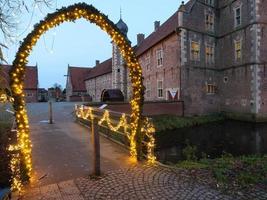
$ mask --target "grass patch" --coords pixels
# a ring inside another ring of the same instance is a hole
[[[239,157],[235,157],[227,155],[217,159],[210,161],[210,167],[209,167],[212,171],[215,177],[219,182],[223,184],[232,185],[236,184],[242,187],[259,183],[266,183],[267,179],[267,155],[263,156],[257,155],[243,156]]]
[[[212,159],[203,158],[198,161],[194,155],[197,149],[191,146],[189,144],[183,151],[184,156],[189,160],[182,161],[174,165],[179,168],[191,170],[194,169],[207,169],[211,171],[214,177],[219,184],[227,188],[232,187],[241,187],[241,188],[257,184],[263,184],[267,186],[267,155],[252,155],[246,156],[234,157],[230,154],[224,153],[220,158]]]
[[[157,132],[161,132],[163,131],[176,129],[180,128],[191,127],[200,125],[208,123],[222,121],[226,119],[222,116],[224,115],[215,114],[213,115],[202,116],[190,117],[181,117],[169,115],[165,115],[157,116],[153,117],[153,122]]]
[[[208,165],[207,164],[195,161],[190,161],[184,160],[186,161],[182,161],[178,163],[175,165],[176,167],[190,170],[195,169],[208,169]]]

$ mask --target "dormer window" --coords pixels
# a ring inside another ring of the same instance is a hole
[[[235,27],[237,27],[241,25],[241,19],[242,21],[241,16],[241,6],[238,7],[234,9],[235,17]]]

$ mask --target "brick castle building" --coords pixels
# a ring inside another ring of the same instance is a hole
[[[182,4],[178,11],[178,20],[179,22],[177,30],[181,39],[180,45],[181,49],[181,80],[182,96],[185,106],[185,112],[191,114],[203,114],[215,112],[224,112],[244,118],[249,117],[258,118],[266,116],[267,106],[266,70],[267,50],[267,35],[266,31],[267,19],[267,1],[249,0],[250,1],[241,0],[199,0],[194,1],[190,0],[186,5]]]
[[[257,118],[266,117],[267,107],[267,74],[266,70],[267,52],[267,35],[266,31],[267,21],[267,2],[258,0],[190,0],[185,4],[183,3],[169,19],[161,25],[157,20],[154,25],[156,30],[147,37],[142,34],[137,34],[137,43],[135,51],[143,70],[144,84],[146,88],[145,101],[171,101],[178,100],[184,102],[184,114],[189,115],[200,115],[213,113],[224,112],[230,115],[245,118]],[[128,100],[131,95],[130,82],[127,69],[117,47],[113,44],[112,58],[102,63],[98,63],[92,70],[94,73],[88,75],[85,81],[87,91],[95,101],[101,101],[101,92],[106,89],[116,88],[121,90]],[[116,25],[127,35],[128,27],[121,19]]]

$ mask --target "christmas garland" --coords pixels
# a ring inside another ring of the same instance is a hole
[[[108,34],[112,40],[119,48],[122,55],[130,70],[130,76],[132,84],[133,97],[130,102],[132,111],[131,114],[131,135],[130,139],[131,155],[138,158],[142,155],[139,155],[137,148],[140,144],[136,146],[136,141],[140,141],[137,134],[141,133],[141,115],[143,107],[144,96],[144,90],[141,66],[140,66],[132,48],[130,42],[127,38],[108,17],[92,6],[85,3],[79,3],[68,7],[64,7],[51,14],[48,14],[46,18],[35,25],[33,30],[23,41],[16,55],[10,75],[11,79],[10,83],[12,94],[14,101],[13,105],[14,107],[17,126],[17,144],[10,146],[9,150],[15,152],[10,166],[13,173],[12,182],[12,189],[21,191],[22,185],[22,181],[20,169],[23,164],[26,169],[26,174],[30,177],[32,169],[31,147],[32,147],[29,135],[29,123],[26,109],[25,96],[23,91],[24,87],[25,67],[28,62],[27,59],[38,40],[45,32],[52,28],[57,26],[66,21],[73,22],[78,19],[83,18],[95,24]]]

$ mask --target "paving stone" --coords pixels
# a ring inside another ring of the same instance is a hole
[[[111,171],[101,178],[96,180],[88,178],[81,178],[74,180],[67,181],[35,189],[28,191],[36,198],[27,198],[32,195],[26,194],[24,199],[31,200],[35,200],[39,199],[43,200],[89,200],[94,199],[117,200],[129,200],[161,199],[194,200],[248,200],[267,199],[267,192],[262,188],[253,188],[247,191],[242,191],[242,196],[236,195],[223,194],[221,191],[211,187],[205,179],[197,179],[188,175],[182,171],[174,170],[159,166],[151,166],[138,164],[126,170],[121,170]],[[41,196],[37,198],[38,192]]]

